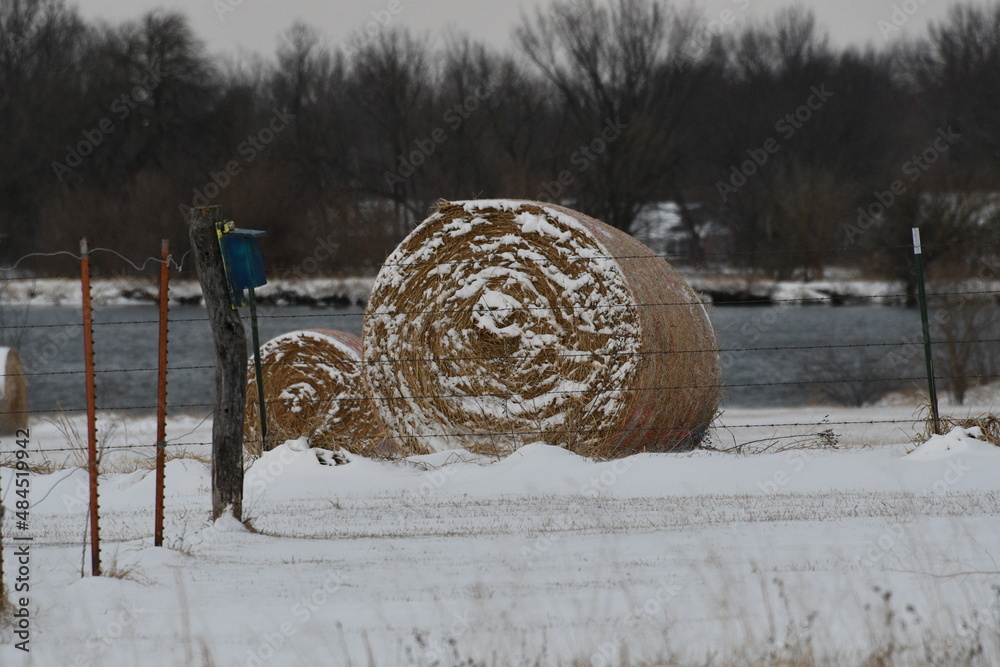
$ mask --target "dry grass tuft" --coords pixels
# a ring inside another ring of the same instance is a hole
[[[212,460],[210,454],[203,454],[197,453],[187,450],[178,450],[167,447],[164,459],[165,463],[169,463],[175,460],[189,460],[198,462],[210,468]],[[137,470],[156,470],[156,460],[155,455],[133,460],[130,464]]]
[[[145,585],[151,585],[152,581],[138,570],[136,564],[125,565],[118,562],[117,555],[115,555],[110,562],[103,565],[101,569],[101,576],[131,581]]]
[[[80,431],[79,423],[64,411],[60,403],[58,413],[52,418],[44,420],[53,426],[62,436],[71,455],[67,462],[67,467],[76,467],[87,468],[89,458],[88,443],[85,437]]]
[[[261,351],[268,419],[268,449],[286,440],[307,437],[311,446],[333,450],[345,449],[356,454],[378,457],[393,456],[400,453],[385,436],[386,430],[362,380],[361,341],[358,337],[342,331],[319,329],[286,333],[264,344]],[[248,366],[247,405],[244,423],[244,439],[248,454],[259,455],[262,450],[255,368],[252,359]]]
[[[628,235],[583,214],[562,207],[531,202],[469,204],[442,202],[438,211],[409,235],[382,268],[368,303],[364,327],[365,374],[382,415],[394,435],[415,450],[465,447],[475,452],[500,456],[534,440],[557,444],[585,456],[611,458],[640,452],[692,449],[703,439],[720,400],[720,371],[714,332],[695,291],[661,258]]]
[[[947,432],[953,428],[958,427],[966,429],[977,427],[981,430],[983,440],[987,441],[996,446],[1000,446],[1000,417],[993,414],[979,415],[981,416],[971,417],[962,419],[948,416],[942,416],[940,420],[942,432]],[[928,437],[933,426],[928,424]]]
[[[0,628],[11,626],[14,619],[14,606],[10,597],[9,596],[9,587],[5,587],[3,592],[0,596]]]

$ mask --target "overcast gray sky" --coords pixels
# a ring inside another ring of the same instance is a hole
[[[378,21],[440,35],[447,26],[499,47],[508,46],[512,29],[519,21],[520,13],[546,2],[534,0],[494,0],[478,1],[458,0],[132,0],[126,3],[119,0],[74,0],[87,19],[101,18],[115,22],[136,17],[159,6],[179,10],[188,16],[199,36],[207,42],[210,51],[235,53],[240,48],[269,55],[274,52],[277,36],[298,19],[321,30],[333,43],[341,42],[354,32],[378,25]],[[891,30],[890,35],[919,34],[926,29],[928,22],[942,17],[950,3],[939,0],[802,0],[798,4],[814,9],[821,24],[827,28],[835,45],[872,43],[878,45],[886,43],[885,27],[900,24],[901,30]],[[775,10],[794,3],[784,0],[697,0],[693,4],[706,21],[731,21],[771,15]]]

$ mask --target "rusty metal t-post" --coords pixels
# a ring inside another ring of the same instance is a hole
[[[154,546],[163,546],[165,457],[166,435],[167,366],[168,346],[168,308],[170,261],[168,240],[164,239],[161,245],[161,265],[159,299],[160,316],[159,325],[157,419],[154,530]]]
[[[238,312],[232,308],[215,222],[221,219],[219,206],[192,208],[189,212],[189,233],[199,278],[213,334],[216,357],[216,391],[212,433],[213,520],[229,511],[237,520],[242,520],[243,478],[243,425],[246,397],[246,371],[247,347],[244,328]]]
[[[80,243],[84,348],[87,414],[88,467],[89,473],[89,498],[91,554],[91,571],[93,576],[101,576],[99,527],[98,462],[96,424],[95,370],[94,363],[93,329],[91,295],[89,255],[89,247],[86,239],[82,239]]]

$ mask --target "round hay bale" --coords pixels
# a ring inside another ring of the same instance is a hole
[[[334,450],[341,449],[367,456],[383,456],[395,454],[385,437],[386,429],[369,396],[362,376],[361,339],[343,331],[317,329],[288,332],[261,345],[261,355],[268,420],[268,448],[289,439],[308,437],[311,446]],[[244,445],[251,454],[259,454],[262,449],[255,367],[253,357],[248,364],[247,401],[244,423]]]
[[[20,429],[28,429],[28,397],[25,379],[18,351],[14,348],[0,347],[0,405],[0,434],[7,435],[14,435]]]
[[[720,370],[713,327],[697,295],[663,259],[625,233],[568,208],[535,202],[505,201],[442,202],[437,212],[417,227],[390,256],[377,277],[366,310],[364,327],[365,373],[374,400],[392,435],[416,449],[442,450],[459,446],[501,456],[526,443],[542,440],[588,456],[608,458],[644,451],[670,451],[694,448],[701,441],[716,412],[720,394]]]

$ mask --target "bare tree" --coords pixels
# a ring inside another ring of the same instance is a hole
[[[729,59],[719,99],[709,110],[704,121],[718,128],[718,148],[708,154],[717,161],[715,198],[722,203],[721,212],[741,252],[732,260],[781,278],[822,276],[825,267],[839,258],[845,228],[854,229],[858,205],[868,206],[872,193],[878,190],[898,152],[898,119],[884,109],[894,108],[897,91],[885,62],[873,54],[850,51],[837,56],[810,12],[786,9],[771,21],[755,24],[728,38],[723,50]],[[857,253],[845,259],[855,262]]]
[[[871,348],[862,347],[843,350],[827,350],[820,354],[810,356],[805,365],[810,377],[815,378],[813,391],[816,396],[840,405],[859,407],[872,404],[890,392],[902,390],[906,387],[906,381],[900,378],[909,376],[916,372]]]
[[[573,150],[562,167],[573,187],[572,193],[581,208],[626,231],[643,205],[653,200],[682,166],[687,128],[682,121],[697,80],[697,70],[687,56],[692,47],[693,14],[679,12],[659,1],[614,0],[605,6],[590,0],[579,2],[557,0],[547,9],[539,9],[533,17],[525,18],[516,33],[518,44],[560,97],[574,136]]]
[[[324,44],[317,29],[296,22],[281,38],[271,84],[271,95],[274,106],[287,110],[291,116],[290,134],[294,141],[295,158],[304,172],[320,177],[320,188],[328,184],[325,174],[337,160],[341,151],[348,145],[345,136],[343,99],[347,92],[346,65],[342,52],[332,50]]]
[[[425,164],[432,158],[439,143],[432,134],[435,127],[432,112],[435,71],[427,42],[412,36],[409,32],[387,28],[356,44],[349,75],[350,98],[355,107],[355,115],[350,126],[357,139],[351,161],[351,174],[360,192],[369,197],[388,199],[396,204],[396,213],[401,229],[405,229],[407,215],[422,219],[436,195],[428,193],[423,186],[426,176]]]
[[[70,101],[83,96],[80,56],[89,38],[87,29],[76,13],[61,0],[4,0],[0,5],[0,137],[0,232],[9,236],[0,251],[9,259],[34,249],[41,187],[59,182],[51,167],[54,162],[62,164],[67,161],[67,144],[74,146],[79,142],[80,125],[91,120],[92,114],[82,114]]]
[[[186,17],[178,13],[154,11],[108,32],[99,48],[99,58],[94,62],[104,70],[97,75],[103,86],[105,111],[117,127],[108,137],[115,149],[109,177],[113,179],[142,168],[166,169],[173,160],[203,154],[206,145],[211,146],[207,118],[216,99],[217,74],[209,63],[204,44],[195,36]]]
[[[818,25],[814,13],[799,6],[778,10],[772,19],[755,24],[734,35],[727,49],[731,68],[740,80],[757,80],[767,77],[776,79],[808,69],[829,56],[831,52],[828,35]]]
[[[881,247],[875,256],[889,276],[904,283],[907,305],[915,307],[917,290],[912,253],[906,250],[912,227],[920,227],[923,263],[930,277],[952,281],[974,276],[976,264],[984,258],[990,249],[983,243],[999,221],[993,193],[969,192],[967,182],[958,168],[945,164],[936,172],[927,174],[918,182],[908,184],[908,190],[887,209],[877,235]]]
[[[554,121],[554,105],[547,97],[540,81],[527,73],[515,59],[497,53],[465,36],[449,39],[443,54],[441,78],[435,97],[435,120],[448,137],[441,147],[441,163],[431,176],[433,186],[447,197],[504,196],[534,198],[543,175],[542,165],[551,156],[563,135],[560,125]]]
[[[995,340],[1000,330],[1000,313],[996,305],[977,295],[956,294],[948,299],[944,308],[944,316],[938,318],[939,326],[938,336],[940,340],[938,347],[941,358],[941,372],[956,403],[963,404],[969,390],[975,386],[996,377],[999,371]]]
[[[931,25],[928,37],[917,42],[908,54],[913,77],[923,93],[926,107],[936,112],[936,124],[951,125],[962,137],[955,149],[965,163],[977,162],[979,174],[992,187],[997,187],[998,171],[995,165],[1000,156],[1000,124],[996,119],[996,110],[1000,105],[1000,5],[957,4],[950,8],[945,19]]]

